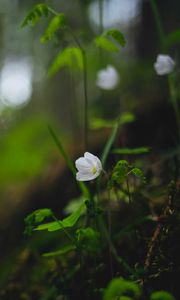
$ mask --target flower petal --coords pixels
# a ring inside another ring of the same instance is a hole
[[[89,173],[91,172],[85,174],[80,172],[77,172],[76,175],[76,180],[81,181],[89,181],[95,179],[99,174],[96,173],[96,174]]]
[[[89,162],[83,157],[81,157],[75,161],[76,168],[77,168],[79,172],[79,170],[83,170],[85,171],[90,169],[91,168],[91,164],[89,164]]]

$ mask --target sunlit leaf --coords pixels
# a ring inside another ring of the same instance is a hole
[[[132,175],[133,174],[141,180],[143,184],[144,183],[145,184],[146,183],[146,179],[142,171],[143,170],[141,170],[138,168],[133,168],[131,171]]]
[[[174,296],[168,292],[164,291],[156,291],[152,293],[150,299],[151,300],[175,300]]]
[[[120,278],[115,278],[111,280],[111,281],[105,290],[103,299],[106,300],[110,300],[121,299],[121,296],[124,296],[129,297],[129,295],[132,295],[132,298],[129,299],[140,299],[141,293],[141,289],[138,284],[134,283],[133,281],[129,281],[119,277]],[[127,299],[129,298],[125,298],[123,299]]]
[[[51,76],[58,72],[61,69],[65,67],[69,67],[74,70],[78,69],[83,70],[83,59],[81,50],[77,47],[70,47],[68,48],[63,49],[65,50],[60,51],[54,60],[50,68],[48,73],[50,77]]]
[[[76,211],[69,216],[65,218],[62,220],[55,221],[39,225],[33,230],[37,230],[39,231],[43,230],[47,230],[51,232],[51,231],[62,230],[64,228],[70,228],[74,226],[82,214],[84,210],[85,204],[83,203]]]
[[[28,25],[35,25],[43,16],[47,17],[49,14],[49,8],[46,4],[42,3],[43,4],[38,4],[33,7],[32,9],[27,15],[22,22],[21,25],[22,28]]]
[[[114,126],[116,122],[117,124],[117,120],[107,120],[100,118],[95,118],[91,120],[91,124],[90,125],[91,129],[109,128],[115,127]]]
[[[148,147],[141,147],[137,148],[120,148],[112,150],[112,153],[126,155],[135,155],[148,153],[150,150],[150,148]]]
[[[111,29],[107,31],[106,34],[107,36],[111,36],[117,43],[123,47],[125,46],[126,42],[124,36],[119,30],[115,29]]]
[[[98,36],[95,40],[95,42],[96,46],[101,48],[107,51],[112,52],[118,52],[119,50],[117,46],[105,36]]]
[[[136,118],[134,114],[130,112],[123,112],[118,119],[119,125],[123,125],[127,123],[131,123],[131,122],[135,121]]]
[[[59,29],[64,29],[66,24],[66,18],[64,14],[62,13],[60,13],[51,20],[45,32],[41,38],[41,42],[44,43],[50,40]]]
[[[67,253],[76,249],[76,246],[73,244],[68,244],[70,245],[66,245],[62,247],[56,251],[54,251],[46,253],[43,254],[44,257],[50,257],[63,255]]]

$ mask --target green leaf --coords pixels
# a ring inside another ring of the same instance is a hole
[[[118,148],[113,150],[112,153],[118,154],[129,155],[135,155],[148,153],[150,150],[150,148],[148,147],[140,147],[138,148]]]
[[[45,218],[50,217],[53,215],[51,209],[45,208],[41,209],[39,209],[33,212],[26,217],[24,221],[26,226],[24,232],[25,234],[30,235],[32,234],[35,224],[42,222]]]
[[[102,166],[104,167],[109,153],[112,146],[116,137],[118,131],[119,125],[120,124],[116,123],[113,128],[110,136],[103,150],[103,152],[101,158]]]
[[[65,67],[69,67],[73,70],[77,70],[78,69],[83,70],[83,59],[81,50],[77,47],[68,47],[58,53],[58,54],[51,65],[48,73],[50,77],[51,76],[58,72],[61,69]]]
[[[136,118],[134,114],[130,112],[123,112],[118,119],[119,125],[122,125],[133,122],[133,120],[134,122]]]
[[[28,25],[34,25],[39,21],[41,17],[45,16],[46,18],[49,14],[49,8],[46,4],[42,3],[43,4],[39,4],[35,5],[32,9],[27,15],[22,22],[21,25],[22,28]]]
[[[107,51],[112,52],[118,52],[119,50],[117,46],[105,36],[98,36],[97,38],[96,36],[95,42],[96,46],[101,48]]]
[[[146,179],[142,171],[143,170],[141,170],[138,168],[133,168],[130,172],[140,179],[142,182],[143,183],[145,184],[146,183]]]
[[[70,228],[74,226],[82,214],[84,210],[85,206],[84,202],[78,209],[69,216],[62,220],[55,221],[48,223],[42,224],[36,227],[34,230],[40,231],[43,230],[48,230],[49,232],[59,230],[61,230],[65,228]]]
[[[84,229],[78,229],[76,232],[77,241],[81,248],[82,248],[86,249],[84,250],[92,254],[94,254],[100,252],[101,247],[100,238],[100,233],[96,231],[92,228],[90,227],[88,227]]]
[[[50,40],[59,29],[64,29],[66,24],[66,18],[64,14],[62,13],[60,13],[51,20],[45,32],[41,38],[41,42],[44,43]]]
[[[48,129],[55,143],[58,148],[60,153],[64,159],[66,161],[67,165],[71,171],[75,178],[76,176],[76,170],[74,165],[72,161],[65,150],[60,140],[55,133],[51,126],[48,126]],[[78,184],[85,198],[89,198],[89,191],[87,187],[84,183],[85,182],[78,181]]]
[[[91,129],[109,128],[110,128],[114,127],[117,122],[117,120],[107,120],[100,118],[95,118],[91,120],[91,124],[90,125]]]
[[[119,278],[115,278],[111,280],[111,281],[105,290],[104,295],[104,300],[108,300],[125,299],[129,299],[127,298],[122,298],[126,296],[126,297],[133,296],[129,298],[131,299],[139,299],[141,295],[141,290],[139,286],[135,283],[131,281],[126,280],[120,277]]]
[[[76,249],[76,246],[73,244],[68,244],[70,245],[66,245],[60,248],[59,250],[51,252],[45,253],[42,255],[45,257],[50,257],[63,255],[71,251]]]
[[[120,184],[122,184],[126,179],[128,175],[129,170],[129,166],[127,161],[125,160],[122,160],[118,161],[113,170],[113,172],[111,178],[111,182],[113,186],[113,183]]]
[[[168,47],[173,46],[175,44],[180,43],[180,29],[176,29],[178,30],[172,32],[166,36],[165,41],[165,45]]]
[[[156,291],[152,293],[150,299],[151,300],[175,300],[174,296],[168,292],[164,291]]]
[[[111,36],[117,43],[123,47],[125,46],[126,42],[124,36],[119,30],[115,29],[111,29],[107,31],[106,34],[107,36]]]

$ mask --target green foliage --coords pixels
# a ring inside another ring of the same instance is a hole
[[[135,115],[129,112],[124,112],[116,119],[112,120],[108,120],[100,118],[95,118],[91,120],[91,124],[90,124],[92,129],[110,128],[112,128],[118,123],[120,125],[124,125],[124,124],[133,122],[135,119]]]
[[[136,177],[140,179],[141,183],[145,184],[146,183],[146,179],[143,173],[139,168],[135,168],[129,165],[127,161],[125,160],[119,160],[115,166],[113,170],[111,178],[109,182],[109,188],[111,188],[115,185],[122,185],[127,179],[130,174],[132,174]]]
[[[76,236],[78,244],[80,248],[85,250],[86,251],[91,254],[95,254],[99,252],[100,252],[101,247],[100,242],[100,233],[96,231],[92,228],[91,227],[87,227],[87,228],[78,229],[76,232]]]
[[[72,69],[72,70],[76,70],[78,69],[83,70],[83,59],[81,50],[77,47],[68,47],[63,50],[59,52],[49,69],[49,73],[48,71],[49,76],[51,76],[58,72],[61,69],[65,67],[68,67]]]
[[[120,46],[124,47],[126,43],[124,36],[119,30],[115,29],[111,29],[107,31],[106,34],[107,36],[111,36]]]
[[[54,251],[46,253],[43,254],[44,257],[51,257],[63,255],[71,251],[76,250],[76,246],[73,244],[68,244],[70,245],[66,245],[62,247],[56,251]]]
[[[0,162],[1,168],[0,177],[1,187],[7,183],[12,182],[20,184],[25,183],[32,178],[37,175],[41,173],[50,156],[52,148],[50,142],[49,135],[45,124],[48,122],[46,118],[41,116],[27,119],[20,122],[12,128],[7,131],[7,135],[1,136],[0,145]]]
[[[156,291],[152,293],[150,299],[151,300],[175,300],[174,296],[168,292],[164,291]]]
[[[141,147],[137,148],[119,148],[112,150],[112,153],[126,155],[135,155],[148,153],[150,150],[150,148],[148,147]]]
[[[170,47],[174,45],[175,44],[180,43],[180,29],[178,29],[168,34],[165,38],[165,45],[168,47]]]
[[[84,210],[85,204],[83,203],[77,210],[67,217],[62,220],[59,220],[43,224],[37,226],[34,230],[40,231],[43,230],[48,230],[50,232],[58,230],[61,230],[65,228],[70,228],[74,226],[77,222],[82,214]]]
[[[119,125],[122,125],[133,122],[136,119],[134,114],[130,112],[123,112],[119,117],[118,119]]]
[[[49,8],[46,4],[42,3],[43,4],[38,4],[33,7],[32,9],[27,15],[22,22],[21,25],[22,28],[28,25],[35,25],[43,16],[47,17],[49,14]]]
[[[33,212],[26,217],[24,221],[25,221],[25,228],[24,233],[28,235],[32,234],[33,229],[36,224],[42,222],[45,218],[52,217],[53,213],[52,213],[51,209],[45,208],[43,209],[39,209]]]
[[[139,286],[135,283],[131,281],[126,280],[120,277],[118,278],[114,278],[109,284],[105,290],[104,295],[104,300],[114,300],[119,299],[124,300],[129,298],[130,299],[139,299],[141,295],[141,290]],[[126,298],[122,298],[125,297],[126,295]]]
[[[60,153],[64,159],[67,164],[67,165],[71,171],[75,178],[76,174],[76,170],[74,165],[72,161],[67,153],[64,148],[60,140],[55,133],[51,126],[48,126],[48,127],[50,134],[59,150]],[[84,182],[80,182],[78,181],[79,186],[84,196],[85,197],[89,198],[89,192]]]
[[[142,171],[143,170],[141,170],[138,168],[133,168],[130,172],[135,176],[139,178],[144,185],[146,183],[146,179]]]
[[[101,161],[103,166],[104,167],[109,153],[115,139],[118,131],[119,126],[118,123],[116,123],[113,128],[110,136],[106,143],[101,157]]]
[[[123,47],[125,46],[125,40],[123,35],[119,30],[115,29],[111,29],[109,30],[103,34],[95,38],[95,42],[96,46],[101,48],[109,52],[118,52],[119,50],[119,46],[118,48],[117,44]]]
[[[95,40],[95,42],[96,46],[105,50],[109,52],[118,52],[119,50],[117,46],[105,36],[98,36]]]
[[[49,23],[47,28],[45,32],[41,38],[41,42],[44,43],[52,39],[52,38],[56,32],[60,29],[64,29],[66,25],[66,18],[64,14],[62,13],[59,14],[52,19],[50,23]]]
[[[123,183],[127,178],[129,170],[129,166],[127,161],[125,160],[121,160],[119,161],[118,161],[113,170],[113,172],[111,178],[111,182],[114,183],[119,184],[123,184]]]

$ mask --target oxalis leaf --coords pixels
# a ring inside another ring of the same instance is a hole
[[[124,35],[118,30],[116,29],[111,29],[101,35],[95,38],[95,42],[96,46],[101,48],[107,51],[112,52],[118,52],[119,50],[118,45],[124,47],[126,42],[125,41]]]
[[[150,299],[151,300],[175,300],[174,296],[168,292],[164,291],[156,291],[152,293]]]
[[[126,155],[135,155],[148,153],[150,150],[150,148],[148,147],[141,147],[137,148],[119,148],[112,150],[112,153]]]
[[[96,38],[95,41],[96,46],[101,48],[107,51],[112,52],[118,52],[118,50],[119,50],[117,46],[105,36],[100,36]]]
[[[83,203],[77,210],[67,217],[65,219],[51,222],[39,225],[34,230],[40,231],[43,230],[48,230],[49,232],[58,230],[62,230],[64,228],[70,228],[74,226],[82,214],[85,208],[85,204]]]
[[[117,43],[123,47],[125,46],[126,42],[124,36],[119,30],[115,29],[111,29],[107,31],[106,34],[107,36],[111,36]]]
[[[138,168],[133,168],[130,172],[140,179],[142,183],[146,184],[144,183],[146,183],[146,179],[142,171],[143,170],[141,170]]]
[[[135,283],[131,281],[126,280],[120,277],[119,278],[115,278],[111,280],[111,281],[105,290],[103,300],[110,300],[121,299],[122,296],[122,299],[139,299],[141,295],[141,290],[139,286]],[[131,295],[132,297],[132,298],[128,296]]]
[[[59,29],[64,29],[66,24],[66,18],[64,14],[62,13],[60,13],[51,20],[45,32],[41,38],[40,40],[43,44],[44,43],[50,40]]]
[[[34,25],[39,21],[41,17],[45,16],[46,18],[49,14],[49,8],[46,4],[42,3],[43,4],[39,4],[35,5],[32,9],[27,15],[22,22],[21,25],[22,28],[28,25]]]
[[[63,255],[71,251],[76,249],[76,246],[73,244],[68,244],[70,245],[66,245],[62,247],[56,251],[54,251],[46,253],[43,254],[44,257],[50,257]]]
[[[49,76],[51,76],[58,72],[61,69],[66,66],[67,66],[74,70],[74,69],[78,69],[83,70],[83,59],[81,50],[77,47],[68,47],[63,50],[59,52],[49,69],[49,73],[48,71]]]
[[[34,227],[35,226],[39,223],[43,221],[44,221],[45,218],[52,217],[53,213],[52,213],[51,209],[47,208],[42,208],[44,209],[39,209],[33,212],[26,217],[24,221],[26,226],[24,232],[25,234],[30,235],[32,234]]]

